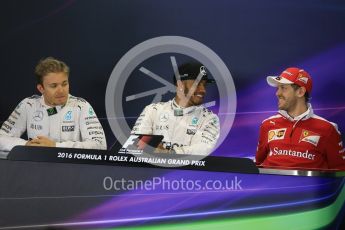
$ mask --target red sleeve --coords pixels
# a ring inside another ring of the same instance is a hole
[[[331,129],[331,133],[326,143],[325,144],[327,161],[328,163],[328,167],[331,169],[345,170],[345,150],[342,143],[341,136],[340,132],[335,128],[337,127],[332,126]]]
[[[256,156],[256,164],[259,165],[263,163],[263,162],[266,158],[269,151],[268,144],[268,136],[267,131],[265,127],[264,123],[263,123],[260,128],[259,139],[257,147]]]

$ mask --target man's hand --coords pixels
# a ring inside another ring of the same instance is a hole
[[[50,147],[56,147],[56,142],[55,142],[44,136],[37,136],[37,138],[30,140],[26,143],[26,146],[33,146]]]
[[[164,148],[162,143],[160,143],[155,149],[154,153],[173,153],[175,152],[171,149],[167,150],[169,149]]]
[[[167,150],[167,149],[163,147],[163,143],[161,143],[155,148],[158,150]]]

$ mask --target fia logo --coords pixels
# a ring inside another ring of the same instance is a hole
[[[72,111],[69,111],[65,114],[64,119],[64,120],[68,121],[72,120]]]

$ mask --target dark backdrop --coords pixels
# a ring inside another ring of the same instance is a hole
[[[231,72],[236,88],[238,106],[234,124],[226,140],[217,150],[216,155],[248,156],[255,153],[259,125],[263,119],[273,114],[276,109],[276,101],[273,88],[266,85],[265,76],[272,74],[278,74],[286,67],[297,66],[308,70],[314,79],[312,102],[318,114],[339,124],[340,130],[345,130],[344,114],[345,110],[344,76],[345,72],[345,3],[341,1],[302,0],[267,0],[255,1],[243,0],[239,1],[223,0],[190,0],[161,1],[155,0],[117,0],[77,1],[73,0],[49,1],[41,0],[21,1],[9,0],[0,2],[0,64],[1,68],[0,113],[0,121],[4,121],[22,98],[36,93],[33,69],[40,58],[50,56],[62,59],[71,67],[71,94],[85,98],[91,103],[100,118],[105,129],[109,147],[114,143],[115,138],[107,123],[104,100],[107,83],[114,66],[127,51],[139,43],[151,38],[168,35],[183,36],[197,40],[210,48],[219,55]],[[138,115],[144,106],[133,109],[131,113]],[[132,85],[140,89],[146,85]]]

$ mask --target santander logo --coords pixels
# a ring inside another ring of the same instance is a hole
[[[271,149],[269,156],[283,156],[281,155],[289,156],[293,157],[306,159],[311,160],[315,160],[315,154],[309,153],[309,151],[307,150],[304,152],[292,150],[291,149],[287,150],[283,149],[279,149],[278,147],[274,147],[272,152],[272,150]]]

